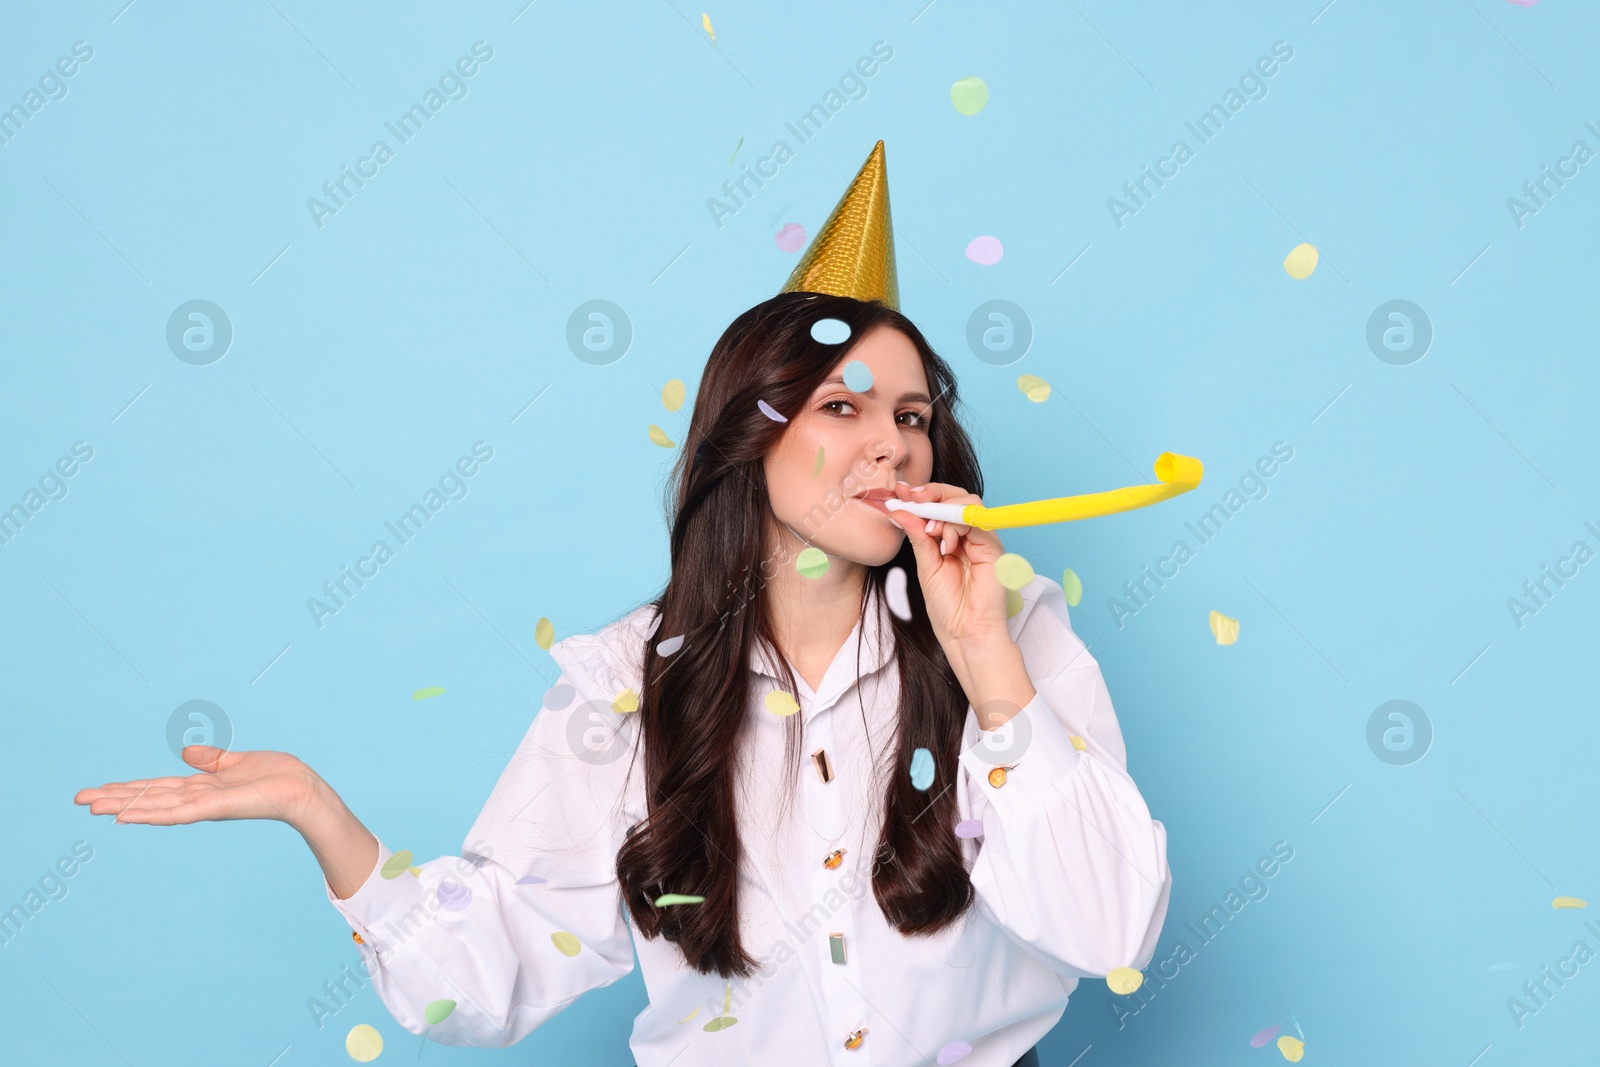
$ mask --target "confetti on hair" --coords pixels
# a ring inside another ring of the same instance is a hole
[[[577,955],[581,950],[582,946],[578,937],[570,932],[558,931],[551,935],[551,940],[557,950],[569,957]]]
[[[536,644],[543,650],[548,650],[554,640],[554,628],[552,622],[546,617],[541,617],[537,622],[535,628],[535,636]]]
[[[848,340],[852,334],[849,325],[841,320],[833,318],[822,318],[813,323],[810,329],[810,334],[814,341],[824,344],[838,344]]]
[[[812,472],[812,477],[818,476],[822,471],[824,464],[824,447],[819,445]]]
[[[764,702],[766,709],[776,715],[785,717],[793,714],[799,710],[799,705],[791,693],[781,690],[768,691],[764,698]]]
[[[612,709],[620,713],[632,713],[638,710],[640,703],[640,695],[633,689],[627,686],[612,701]]]
[[[934,779],[935,771],[934,760],[930,751],[925,747],[917,747],[914,751],[910,766],[911,781],[914,787],[920,791],[926,791],[931,785]]]
[[[952,104],[962,116],[973,116],[982,111],[986,105],[989,95],[987,85],[981,77],[969,76],[957,80],[952,83],[949,96]]]
[[[1143,981],[1143,976],[1141,972],[1133,968],[1127,967],[1119,967],[1111,970],[1106,977],[1106,983],[1113,993],[1124,995],[1130,994],[1139,988]]]
[[[517,879],[514,884],[519,885],[547,884],[547,879],[536,875],[526,875]]]
[[[1316,247],[1308,243],[1301,243],[1291,250],[1283,261],[1283,268],[1290,277],[1296,280],[1305,280],[1315,271],[1319,258],[1319,253]]]
[[[888,573],[885,580],[885,592],[887,603],[893,613],[904,622],[912,619],[912,611],[907,590],[908,578],[904,568],[895,565]]]
[[[998,557],[993,565],[995,576],[1006,589],[1019,591],[1034,580],[1035,572],[1027,559],[1018,553],[1005,552]]]
[[[675,447],[675,442],[671,440],[662,428],[654,424],[648,425],[648,432],[651,442],[661,447],[668,448]]]
[[[1003,255],[1003,246],[997,238],[987,235],[974,238],[965,248],[965,254],[968,259],[980,265],[989,266],[999,262]]]
[[[473,893],[470,887],[462,886],[448,879],[440,882],[437,892],[437,896],[441,907],[446,911],[457,912],[465,910],[470,904],[473,898]]]
[[[674,905],[701,903],[706,899],[702,896],[671,893],[660,895],[654,902],[655,906],[660,907]]]
[[[686,384],[680,379],[673,379],[668,381],[662,389],[661,397],[664,408],[671,413],[680,409],[686,397]]]
[[[354,1026],[347,1034],[345,1040],[345,1048],[350,1057],[359,1062],[369,1062],[382,1053],[383,1041],[381,1034],[369,1024],[362,1023]]]
[[[1218,645],[1232,645],[1238,640],[1240,624],[1238,619],[1229,617],[1212,609],[1209,614],[1209,624]]]
[[[1297,1062],[1303,1057],[1304,1043],[1295,1037],[1285,1035],[1278,1037],[1276,1044],[1285,1059],[1291,1062]]]
[[[392,880],[408,869],[413,860],[413,855],[410,849],[396,851],[385,861],[380,870],[381,876],[387,880]]]
[[[956,1040],[948,1043],[937,1052],[936,1062],[940,1065],[947,1065],[954,1064],[965,1058],[972,1050],[970,1044],[963,1041]]]
[[[788,421],[787,417],[781,414],[763,399],[758,399],[758,408],[765,416],[774,421],[784,423]]]
[[[1083,591],[1082,581],[1076,573],[1070,567],[1064,570],[1061,585],[1068,606],[1076,606],[1081,602]]]
[[[664,616],[658,609],[644,635],[646,639],[652,638],[659,628],[663,620]]]
[[[1552,900],[1552,908],[1584,908],[1588,905],[1585,900],[1579,898],[1568,896],[1558,896]]]
[[[815,579],[826,573],[829,567],[829,560],[827,554],[822,550],[814,546],[809,546],[797,554],[795,565],[797,572],[808,579]]]
[[[412,700],[423,700],[442,695],[445,693],[445,689],[441,687],[429,687],[416,690],[412,695]]]
[[[864,392],[872,388],[873,378],[870,368],[863,362],[859,360],[850,360],[843,368],[842,377],[846,386],[854,392]]]
[[[708,14],[702,12],[702,24],[705,31],[709,36],[712,43],[715,44],[715,35]]]
[[[655,646],[658,654],[664,657],[671,656],[683,646],[685,635],[681,634],[664,639]]]
[[[959,838],[968,839],[984,836],[984,825],[981,819],[967,819],[959,821],[955,828],[955,835]]]
[[[807,238],[807,232],[804,227],[796,223],[790,222],[783,225],[776,233],[774,239],[777,246],[780,250],[789,253],[797,252],[805,245]]]
[[[1259,1031],[1249,1039],[1249,1044],[1255,1048],[1263,1047],[1277,1035],[1280,1029],[1279,1024],[1273,1024]]]
[[[1027,374],[1018,376],[1017,383],[1019,388],[1026,396],[1029,401],[1036,403],[1041,403],[1047,400],[1051,392],[1051,384],[1038,376]]]

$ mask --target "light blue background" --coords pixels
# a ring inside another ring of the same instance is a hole
[[[1519,229],[1505,203],[1600,122],[1593,5],[1489,0],[1010,4],[934,1],[717,6],[713,46],[683,2],[321,6],[293,0],[227,4],[8,5],[0,38],[0,105],[10,105],[80,39],[95,55],[0,152],[1,505],[10,506],[78,439],[95,455],[0,553],[5,650],[2,907],[10,907],[79,838],[95,855],[0,954],[8,1061],[91,1063],[345,1063],[344,1032],[371,1022],[397,1058],[416,1054],[369,988],[319,1031],[304,1003],[357,957],[308,849],[281,823],[116,828],[70,803],[84,785],[187,771],[165,746],[167,716],[191,698],[226,708],[240,747],[291,750],[319,770],[379,835],[424,857],[455,853],[554,673],[533,632],[542,615],[563,635],[595,629],[655,594],[667,572],[660,489],[673,456],[645,436],[651,422],[681,441],[690,410],[664,411],[658,388],[674,376],[694,386],[711,345],[735,314],[778,291],[794,262],[772,239],[785,220],[814,232],[879,137],[886,142],[904,309],[956,367],[995,503],[1138,484],[1165,449],[1202,459],[1205,484],[1170,503],[1092,522],[1010,531],[1005,542],[1053,578],[1072,566],[1087,590],[1073,620],[1105,671],[1138,783],[1168,832],[1175,885],[1158,961],[1182,938],[1198,955],[1119,1029],[1105,984],[1086,981],[1042,1049],[1046,1063],[1278,1063],[1246,1039],[1273,1022],[1309,1038],[1306,1063],[1570,1064],[1600,1038],[1600,962],[1591,962],[1519,1030],[1505,1000],[1589,933],[1553,896],[1597,898],[1594,665],[1600,563],[1590,563],[1519,629],[1505,602],[1597,525],[1594,303],[1600,163],[1590,163]],[[631,1064],[626,1035],[645,998],[638,972],[586,997],[513,1050],[426,1049],[427,1062]],[[408,546],[319,630],[305,604],[479,439],[495,456]],[[1210,143],[1120,229],[1105,204],[1280,39],[1295,53]],[[320,230],[304,203],[372,144],[477,39],[494,58]],[[1121,629],[1105,601],[1157,559],[1278,440],[1294,458]],[[1422,305],[1436,329],[1431,350],[1409,367],[1380,362],[1363,339],[1372,309],[1396,297]],[[1416,701],[1434,724],[1432,750],[1408,767],[1381,763],[1365,742],[1368,715],[1391,698]],[[165,346],[168,315],[192,298],[223,306],[236,333],[224,359],[193,367]],[[999,297],[1026,309],[1033,348],[1010,367],[982,363],[964,342],[972,309]],[[567,316],[597,297],[624,307],[636,336],[620,362],[594,367],[567,349]],[[880,39],[895,55],[808,145],[783,130]],[[1278,840],[1296,854],[1209,946],[1186,931]],[[796,156],[720,230],[705,201],[782,136]],[[968,118],[950,106],[950,83],[971,74],[988,81],[989,106]],[[1303,239],[1324,253],[1310,279],[1291,281],[1280,262]],[[1242,620],[1238,644],[1218,647],[1206,623],[1212,609]],[[962,251],[984,233],[1005,243],[1002,262],[982,268]],[[1017,390],[1019,372],[1054,384],[1043,405]]]

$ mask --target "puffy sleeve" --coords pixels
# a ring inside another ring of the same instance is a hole
[[[612,710],[613,694],[597,690],[611,677],[592,658],[600,652],[592,635],[579,635],[558,658],[564,672],[552,687],[466,838],[461,857],[440,857],[418,863],[380,838],[378,860],[356,893],[341,901],[325,882],[328,898],[362,940],[358,951],[380,1001],[403,1028],[448,1045],[504,1047],[521,1039],[587,991],[616,981],[634,968],[634,952],[615,874],[615,853],[621,842],[623,782],[636,729],[629,716]],[[447,1002],[456,1002],[446,1017],[429,1025]]]
[[[1063,592],[1057,583],[1037,575],[1014,633],[1036,695],[1007,725],[983,731],[969,703],[961,757],[963,818],[982,820],[984,833],[970,874],[980,909],[1015,940],[1062,975],[1101,978],[1119,966],[1142,970],[1151,960],[1167,911],[1171,886],[1164,825],[1153,819],[1127,768],[1124,741],[1098,664],[1072,629]],[[1009,768],[998,786],[989,775],[997,766]]]

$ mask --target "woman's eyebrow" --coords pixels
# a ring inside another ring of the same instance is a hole
[[[912,391],[901,394],[898,402],[917,401],[927,404],[932,404],[932,398],[924,392]],[[833,377],[826,380],[820,384],[824,386],[832,384],[846,385],[842,377]],[[858,392],[862,395],[872,397],[876,396],[875,386]]]

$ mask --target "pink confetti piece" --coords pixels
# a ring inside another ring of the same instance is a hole
[[[1003,255],[1003,248],[1001,242],[993,236],[984,235],[974,238],[967,246],[965,251],[966,257],[978,264],[988,266],[999,262]]]
[[[758,407],[764,415],[773,420],[782,423],[789,421],[785,416],[778,412],[763,399],[758,399]]]
[[[984,825],[981,819],[967,819],[958,822],[955,828],[955,833],[958,838],[969,839],[984,836]]]
[[[972,1049],[968,1043],[957,1040],[949,1043],[942,1047],[937,1054],[937,1063],[941,1065],[948,1065],[956,1063],[971,1053]]]
[[[1508,3],[1526,8],[1534,5],[1539,0],[1507,0]]]
[[[1257,1048],[1263,1047],[1268,1043],[1278,1034],[1280,1027],[1276,1023],[1260,1031],[1251,1037],[1249,1042],[1252,1047]]]
[[[804,246],[807,239],[807,231],[797,223],[787,223],[775,233],[775,243],[780,250],[789,253],[798,251]]]

